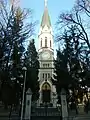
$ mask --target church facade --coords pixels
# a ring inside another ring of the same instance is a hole
[[[51,104],[55,107],[56,105],[56,101],[57,103],[56,98],[57,98],[55,86],[52,83],[51,79],[53,75],[54,69],[54,49],[53,44],[54,46],[53,34],[50,18],[48,11],[47,4],[45,0],[44,14],[43,12],[43,14],[40,27],[38,38],[39,44],[38,48],[39,60],[40,64],[39,75],[40,91],[39,90],[40,94],[38,104],[38,106],[43,105],[46,103]]]

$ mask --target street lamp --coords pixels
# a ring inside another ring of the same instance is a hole
[[[23,113],[24,105],[24,101],[25,89],[26,77],[26,73],[27,69],[28,68],[24,67],[22,69],[24,72],[24,80],[23,91],[23,95],[21,108],[21,120],[23,119]]]

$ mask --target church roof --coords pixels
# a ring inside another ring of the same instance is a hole
[[[51,26],[50,15],[49,17],[48,8],[46,6],[42,17],[41,25],[43,28],[46,24],[49,28]]]

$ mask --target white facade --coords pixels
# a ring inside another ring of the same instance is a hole
[[[41,25],[38,38],[39,40],[39,50],[43,48],[44,46],[45,48],[45,37],[47,37],[47,47],[51,49],[53,49],[53,37],[52,28],[50,27],[49,29],[47,25],[45,25],[43,29]],[[42,47],[41,44],[41,40],[42,42]],[[50,42],[51,40],[51,44],[50,46]]]
[[[40,67],[39,74],[40,90],[40,97],[38,103],[38,105],[43,104],[46,102],[49,103],[53,104],[53,106],[56,106],[56,91],[55,86],[52,85],[52,83],[51,79],[53,75],[54,65],[53,66],[54,56],[53,40],[53,35],[50,19],[48,12],[48,10],[46,4],[45,5],[44,13],[43,15],[41,24],[38,37],[39,44],[38,51],[39,57]]]

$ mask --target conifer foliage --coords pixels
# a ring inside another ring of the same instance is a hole
[[[28,14],[26,9],[26,11],[22,10],[19,8],[14,8],[12,5],[9,10],[7,3],[5,5],[3,1],[0,1],[0,85],[1,99],[5,105],[6,106],[9,104],[18,104],[21,96],[21,82],[22,84],[24,79],[20,77],[23,74],[22,69],[23,65],[24,67],[24,62],[25,44],[26,40],[32,35],[33,27],[34,27],[34,23],[30,22],[31,23],[27,23],[25,22],[27,15],[30,15],[31,17],[31,12],[28,11]]]
[[[26,84],[27,88],[30,87],[33,93],[33,100],[37,100],[38,99],[39,91],[39,84],[38,79],[39,67],[38,54],[36,50],[35,45],[34,39],[32,39],[29,44],[27,50],[26,55],[25,64],[27,68],[27,83]]]
[[[72,24],[72,26],[68,28],[70,29],[65,30],[62,36],[59,36],[59,39],[64,42],[64,47],[58,50],[57,51],[57,57],[54,63],[55,65],[55,74],[57,75],[53,77],[57,80],[54,80],[53,78],[53,83],[56,85],[56,89],[59,97],[61,90],[61,88],[65,88],[67,92],[67,94],[69,94],[69,90],[71,89],[73,93],[73,97],[75,97],[74,92],[75,94],[75,90],[80,91],[82,91],[81,86],[83,85],[78,81],[82,79],[80,75],[81,75],[84,70],[83,67],[83,63],[80,58],[81,58],[81,52],[83,48],[82,47],[79,41],[79,32],[76,30],[78,29],[77,26],[73,26]],[[83,96],[81,94],[80,98],[81,100]],[[80,92],[76,93],[79,94],[79,93]],[[75,98],[74,99],[75,101]]]

